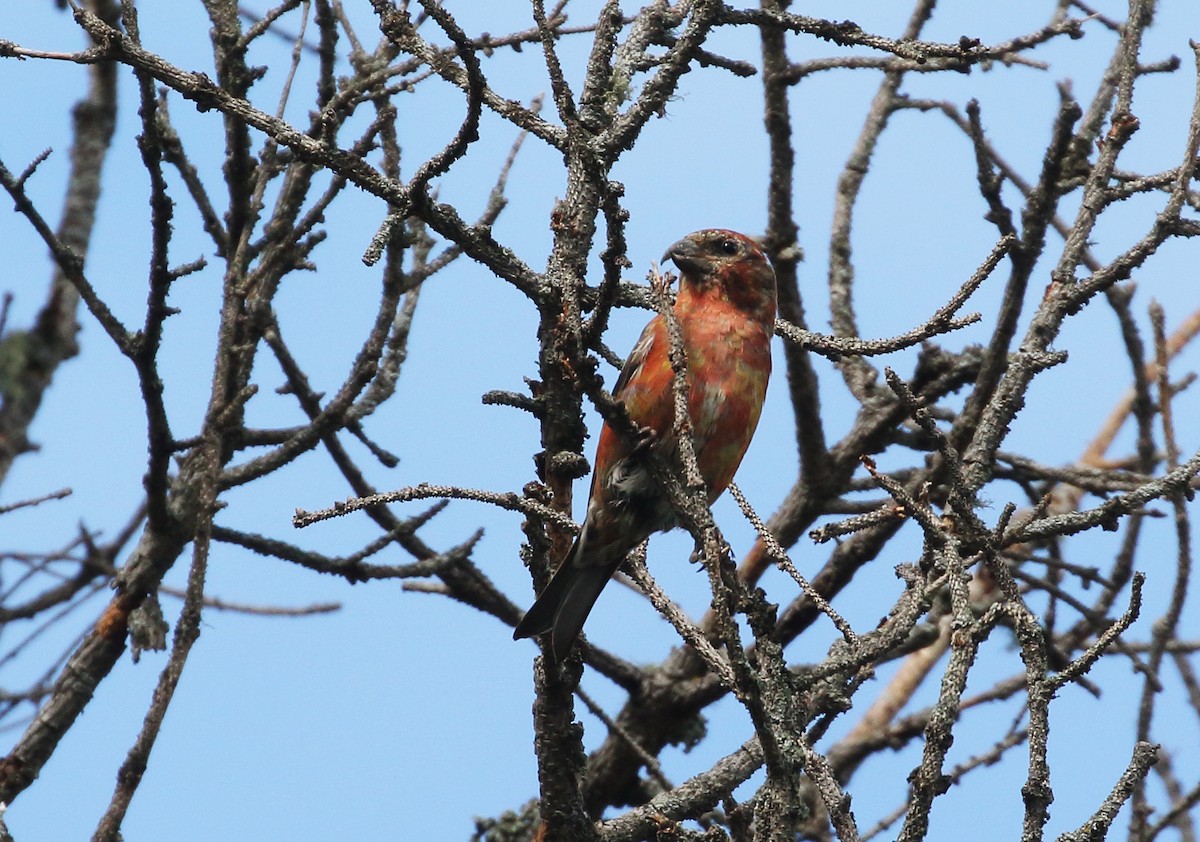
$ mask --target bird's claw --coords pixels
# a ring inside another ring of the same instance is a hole
[[[717,550],[720,557],[730,562],[734,562],[733,548],[729,543],[723,541]],[[698,565],[702,565],[704,560],[704,552],[702,547],[698,547],[692,551],[689,557],[689,562]]]
[[[660,439],[658,434],[652,428],[639,426],[636,431],[633,446],[633,454],[638,455],[643,455],[656,445]]]

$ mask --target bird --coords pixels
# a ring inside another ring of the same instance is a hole
[[[770,346],[776,314],[776,280],[770,261],[753,238],[727,229],[704,229],[682,238],[667,249],[661,263],[673,262],[679,271],[679,287],[673,311],[681,332],[686,359],[687,400],[697,461],[710,505],[727,489],[750,443],[761,414],[771,368]],[[665,490],[652,475],[639,449],[646,447],[678,465],[675,437],[673,379],[667,322],[661,313],[648,323],[624,365],[611,394],[623,404],[631,421],[646,432],[640,441],[630,441],[605,423],[599,435],[588,505],[579,535],[550,581],[515,628],[514,640],[550,633],[550,652],[560,662],[568,655],[600,593],[630,551],[655,532],[668,531],[678,524]]]

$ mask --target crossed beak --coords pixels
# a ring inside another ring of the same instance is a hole
[[[700,272],[708,266],[708,259],[698,245],[690,238],[684,238],[671,245],[663,255],[661,262],[666,263],[669,259],[683,272]]]

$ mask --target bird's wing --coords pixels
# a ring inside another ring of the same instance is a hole
[[[631,420],[641,427],[650,429],[659,436],[670,434],[674,416],[672,385],[673,374],[670,363],[669,340],[665,321],[658,315],[647,325],[624,366],[613,390],[613,396],[624,404]],[[626,455],[628,450],[614,447],[614,454]]]
[[[620,398],[628,385],[645,363],[652,347],[656,342],[658,333],[663,333],[665,339],[665,326],[661,316],[657,316],[647,324],[634,347],[630,353],[619,375],[612,392],[615,397]]]

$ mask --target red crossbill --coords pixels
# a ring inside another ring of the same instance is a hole
[[[681,274],[674,310],[687,359],[688,399],[696,455],[710,505],[727,488],[747,449],[761,413],[771,367],[770,345],[776,312],[775,275],[768,260],[754,240],[733,231],[713,229],[696,232],[673,244],[662,257],[675,263]],[[594,464],[590,497],[580,535],[550,582],[515,629],[514,638],[529,637],[550,631],[553,655],[561,661],[570,650],[598,596],[629,552],[655,531],[667,531],[677,525],[676,515],[661,485],[652,476],[635,444],[616,434],[606,422],[601,431]],[[670,346],[666,322],[660,314],[646,326],[616,382],[612,395],[623,403],[632,422],[650,431],[649,446],[677,465]]]

